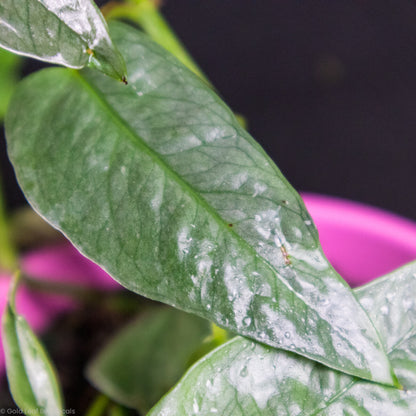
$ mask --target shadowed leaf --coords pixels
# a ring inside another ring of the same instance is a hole
[[[151,310],[144,314],[117,334],[110,343],[103,348],[89,366],[87,372],[89,380],[100,390],[113,400],[127,406],[137,409],[144,414],[178,381],[188,367],[192,355],[211,332],[211,326],[209,322],[195,316],[170,308],[165,307]]]

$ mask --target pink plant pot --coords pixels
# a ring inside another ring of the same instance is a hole
[[[24,256],[21,260],[22,271],[30,276],[40,280],[77,284],[87,287],[98,287],[104,290],[120,289],[122,287],[99,267],[84,257],[71,245],[71,244],[67,243],[56,246],[39,249]],[[74,300],[62,295],[50,295],[36,293],[22,286],[18,290],[16,305],[18,312],[25,317],[33,329],[37,332],[41,332],[47,328],[53,318],[58,314],[76,307]],[[9,276],[0,274],[0,314],[2,315],[7,302],[7,297],[11,280]],[[2,342],[0,337],[0,376],[4,370],[4,358]]]
[[[331,263],[345,280],[353,287],[361,285],[375,278],[383,275],[406,263],[416,259],[416,223],[380,209],[342,199],[307,193],[303,193],[302,197],[318,229],[321,243],[325,254]]]
[[[416,224],[393,214],[361,204],[336,198],[304,193],[302,197],[318,228],[321,242],[326,256],[344,278],[353,286],[361,285],[376,277],[380,276],[416,258]],[[28,274],[39,279],[81,284],[111,290],[121,287],[96,265],[82,256],[69,244],[37,250],[23,257],[22,262],[22,269]],[[56,314],[66,311],[76,306],[73,301],[63,296],[33,294],[22,286],[17,297],[17,309],[28,321],[34,330],[40,332],[46,328]],[[9,276],[0,276],[0,313],[5,309],[10,281]],[[0,374],[4,369],[4,360],[2,344],[0,338]]]

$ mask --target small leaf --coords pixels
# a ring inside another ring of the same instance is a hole
[[[62,415],[63,407],[61,392],[54,368],[42,345],[23,317],[16,314],[13,307],[8,303],[2,319],[2,338],[5,355],[7,376],[11,393],[15,402],[26,415],[38,415],[55,416]]]
[[[59,1],[53,0],[1,0],[0,5],[0,46],[16,53],[49,62],[79,69],[87,65],[98,69],[111,77],[121,80],[125,79],[126,73],[124,60],[111,41],[105,21],[98,8],[92,0],[79,0],[75,2],[68,0]]]
[[[397,374],[406,390],[401,390],[360,380],[332,370],[288,352],[280,351],[237,337],[215,350],[192,367],[175,388],[158,403],[147,416],[186,416],[190,415],[253,416],[274,415],[301,416],[342,416],[346,415],[385,416],[414,416],[416,411],[416,261],[385,277],[356,290],[357,296],[376,324]]]
[[[114,38],[127,59],[130,82],[125,86],[90,71],[81,74],[60,69],[45,70],[24,81],[15,95],[6,119],[9,155],[15,167],[18,179],[29,201],[41,215],[66,234],[80,251],[100,265],[128,289],[214,321],[218,326],[276,347],[290,350],[351,374],[389,384],[394,383],[390,366],[373,325],[345,282],[338,276],[323,255],[316,230],[299,196],[260,147],[239,124],[233,114],[212,90],[164,50],[135,29],[119,23],[112,26]]]
[[[124,329],[105,347],[88,367],[87,374],[90,381],[100,390],[113,400],[127,406],[137,409],[144,414],[178,381],[188,367],[189,361],[192,355],[205,338],[210,335],[211,327],[209,322],[202,319],[171,308],[164,307],[149,311],[139,316],[137,320]]]

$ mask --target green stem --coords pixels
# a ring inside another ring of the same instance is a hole
[[[13,312],[16,313],[16,297],[17,289],[19,285],[21,277],[21,275],[20,271],[16,271],[11,282],[11,284],[8,295],[8,302]]]
[[[223,344],[233,337],[233,335],[227,331],[217,326],[213,323],[211,323],[211,335],[207,336],[202,343],[193,353],[187,363],[187,367],[189,367],[212,350]]]
[[[102,416],[106,410],[109,404],[109,398],[103,394],[99,394],[95,399],[88,409],[85,415],[86,416]]]
[[[118,404],[114,404],[110,407],[109,416],[126,416],[127,414],[126,408]]]
[[[101,9],[107,19],[116,18],[125,18],[137,24],[156,42],[162,46],[177,58],[183,64],[197,75],[209,86],[215,89],[206,76],[193,59],[167,22],[159,11],[158,0],[127,0],[123,3],[110,2]],[[236,114],[237,120],[244,129],[247,129],[247,122],[243,115]]]
[[[0,176],[0,271],[3,270],[9,272],[14,272],[18,267],[17,253],[11,240],[9,225],[7,219],[5,205],[3,195],[3,191]]]
[[[196,74],[209,85],[211,85],[208,79],[192,58],[183,45],[159,11],[158,5],[156,0],[128,0],[124,3],[119,4],[113,3],[109,3],[108,7],[103,8],[103,12],[106,18],[126,18],[139,25],[152,39],[170,52],[189,69]]]
[[[167,50],[188,68],[202,79],[211,88],[215,89],[207,77],[185,48],[165,19],[159,11],[158,0],[127,0],[123,3],[110,2],[102,8],[103,15],[108,19],[127,19],[137,24],[156,42]],[[247,120],[240,114],[235,114],[240,125],[247,130]]]
[[[212,331],[212,342],[217,346],[219,346],[226,342],[230,339],[229,337],[229,333],[225,330],[215,325],[216,324],[211,323]]]

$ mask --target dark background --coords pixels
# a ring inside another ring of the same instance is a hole
[[[415,157],[416,117],[416,0],[354,0],[164,0],[163,13],[184,43],[229,105],[247,117],[250,131],[272,157],[295,188],[358,200],[387,209],[416,220]],[[2,157],[1,166],[8,179],[7,187],[10,207],[20,204],[23,196],[16,194],[11,173]]]

